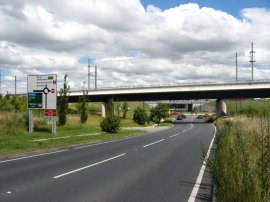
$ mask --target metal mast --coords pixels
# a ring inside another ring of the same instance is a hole
[[[90,59],[88,59],[88,92],[90,89],[90,66],[91,68],[90,63]]]
[[[2,77],[2,70],[0,68],[0,96],[2,93],[1,94],[1,89]]]
[[[255,60],[254,56],[255,52],[253,49],[253,41],[251,44],[250,59],[250,60],[252,67],[252,83],[254,80],[254,64]]]
[[[95,90],[97,90],[97,66],[95,66]]]
[[[236,57],[235,55],[236,59],[235,61],[236,67],[236,84],[238,81],[238,56],[236,51]]]
[[[17,93],[17,79],[15,75],[15,97]]]

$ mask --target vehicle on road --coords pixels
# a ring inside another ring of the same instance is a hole
[[[182,120],[182,115],[178,115],[176,119],[178,120]]]
[[[197,119],[203,119],[205,117],[203,115],[199,115],[198,114]]]
[[[186,118],[188,117],[184,114],[180,115],[183,117],[181,118]]]

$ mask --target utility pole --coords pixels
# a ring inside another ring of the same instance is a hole
[[[2,95],[1,90],[2,77],[2,70],[0,68],[0,95]]]
[[[238,56],[237,51],[235,56],[236,58],[235,57],[236,70],[236,83],[238,83]],[[236,107],[236,112],[235,112],[237,115],[237,100],[235,101]]]
[[[91,67],[90,63],[90,59],[88,59],[88,92],[90,89],[90,67]]]
[[[17,93],[17,79],[15,75],[15,97]]]
[[[255,55],[254,57],[255,51],[253,49],[253,41],[251,44],[250,60],[252,67],[252,84],[254,81],[254,68],[253,70],[254,66],[255,58],[254,59]]]
[[[95,90],[97,90],[97,66],[95,64]]]
[[[238,83],[238,56],[236,51],[236,58],[235,62],[236,66],[236,83]]]

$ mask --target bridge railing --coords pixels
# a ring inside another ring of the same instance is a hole
[[[216,86],[227,85],[225,86],[232,85],[241,85],[245,84],[252,85],[268,83],[270,83],[270,80],[256,80],[252,82],[251,80],[247,80],[245,81],[241,81],[237,82],[233,81],[221,82],[216,82],[190,83],[169,83],[153,85],[132,85],[113,87],[102,87],[97,89],[97,90],[92,89],[89,91],[97,91],[116,90],[135,89],[144,89],[157,88],[176,87],[183,87],[206,86]],[[75,91],[70,91],[73,92],[80,92],[83,90],[73,90]]]
[[[98,91],[115,90],[137,89],[147,89],[173,87],[187,87],[202,86],[200,87],[207,86],[216,86],[227,85],[225,86],[234,85],[241,85],[245,84],[252,85],[261,84],[265,84],[269,83],[270,85],[270,80],[253,80],[255,81],[247,80],[242,80],[244,81],[234,82],[236,81],[217,82],[206,82],[182,83],[170,83],[151,85],[132,85],[113,87],[103,87],[96,89],[98,90],[92,89],[90,89],[90,92]],[[82,92],[82,90],[80,89],[70,90],[71,93]],[[23,96],[27,94],[25,93],[22,93],[18,94],[15,95],[19,96]],[[10,94],[8,95],[14,96],[14,94]]]

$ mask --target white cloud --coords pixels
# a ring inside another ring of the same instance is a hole
[[[10,0],[5,2],[0,2],[0,68],[5,69],[6,78],[12,78],[16,75],[20,78],[21,82],[25,82],[27,74],[57,73],[60,83],[65,72],[69,75],[70,84],[73,89],[81,89],[83,81],[87,81],[87,64],[80,64],[79,59],[86,56],[94,58],[98,69],[98,86],[124,86],[136,84],[144,85],[168,83],[207,82],[219,82],[231,80],[235,80],[235,51],[239,56],[239,79],[246,80],[250,78],[250,65],[249,60],[250,44],[253,40],[256,53],[255,74],[255,79],[268,79],[270,64],[270,11],[264,8],[250,8],[242,10],[242,16],[240,20],[227,13],[209,8],[201,8],[196,4],[185,4],[164,11],[150,4],[145,10],[139,0],[72,0],[68,1],[60,0],[30,0],[22,1]],[[21,85],[19,91],[25,92],[27,86]],[[2,88],[11,89],[4,81]],[[93,78],[91,78],[91,86],[93,86]]]

